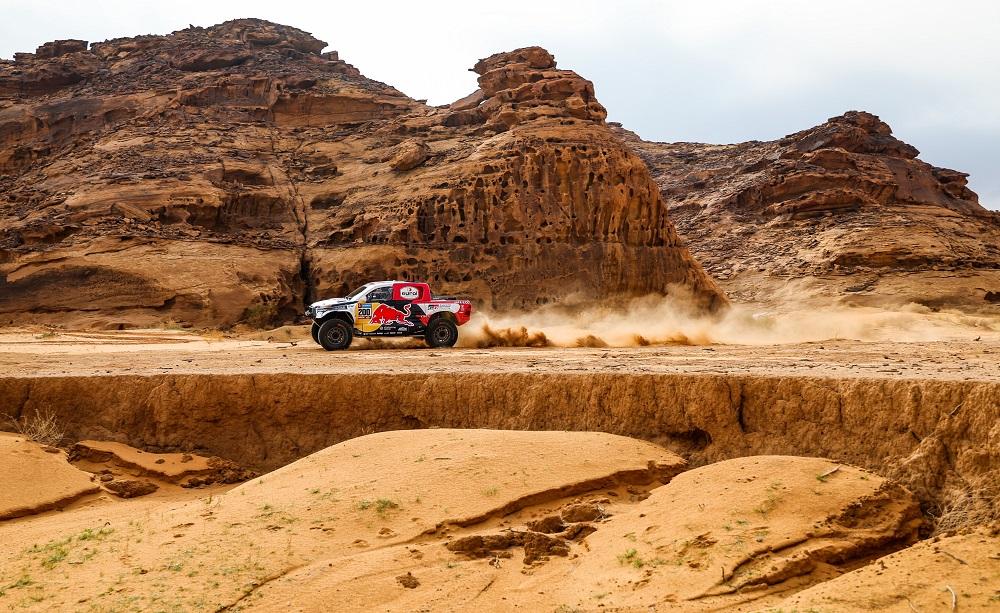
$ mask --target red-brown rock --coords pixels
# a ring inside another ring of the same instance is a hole
[[[115,327],[149,325],[168,320],[194,325],[227,325],[243,320],[265,325],[297,317],[305,301],[342,292],[375,278],[425,278],[442,291],[467,294],[493,307],[527,307],[577,294],[596,297],[666,291],[676,283],[708,309],[726,301],[681,244],[647,168],[603,122],[605,115],[588,80],[556,67],[552,55],[537,47],[494,55],[478,63],[481,91],[448,108],[431,107],[363,76],[307,32],[259,20],[241,19],[210,27],[94,43],[89,50],[0,64],[0,322],[38,322]]]
[[[719,145],[645,142],[619,127],[617,131],[649,165],[679,230],[698,259],[720,282],[730,296],[738,300],[765,301],[793,296],[819,299],[826,304],[837,302],[875,305],[917,302],[934,308],[947,305],[985,309],[994,308],[985,297],[1000,288],[1000,215],[980,207],[976,194],[967,188],[966,173],[935,167],[918,159],[918,150],[892,136],[890,127],[872,114],[854,111],[776,141]]]

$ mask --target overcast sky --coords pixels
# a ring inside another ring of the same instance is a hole
[[[259,17],[303,29],[326,41],[367,76],[393,85],[409,95],[436,104],[448,103],[476,89],[475,74],[466,71],[477,59],[498,51],[536,44],[551,50],[562,68],[569,68],[592,80],[609,116],[649,140],[726,143],[755,139],[772,139],[803,129],[851,109],[872,111],[890,124],[899,138],[917,147],[925,161],[971,173],[970,184],[986,206],[1000,210],[1000,2],[965,0],[945,2],[890,0],[572,1],[508,0],[486,4],[468,0],[444,1],[311,2],[240,0],[96,0],[80,1],[0,0],[0,58],[58,38],[81,38],[92,42],[114,37],[167,32],[191,25],[206,26],[238,17]]]

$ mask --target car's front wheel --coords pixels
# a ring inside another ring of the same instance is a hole
[[[310,330],[312,338],[317,344],[320,344],[319,335],[320,324],[314,321],[311,325],[311,330]]]
[[[352,327],[348,323],[341,319],[331,319],[321,324],[317,333],[318,341],[323,348],[328,351],[348,349],[353,339],[353,332]]]
[[[450,347],[454,346],[458,339],[458,330],[456,324],[452,321],[442,316],[439,316],[432,320],[427,327],[425,334],[425,342],[432,348]]]

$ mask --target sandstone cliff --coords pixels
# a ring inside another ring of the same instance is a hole
[[[475,65],[481,89],[448,107],[432,107],[366,77],[305,31],[245,18],[215,26],[97,43],[55,41],[0,65],[0,323],[37,321],[73,325],[134,326],[174,320],[195,325],[227,325],[244,319],[264,325],[297,315],[305,302],[377,278],[425,278],[441,291],[465,293],[494,308],[525,307],[579,294],[597,297],[670,291],[674,284],[686,287],[706,309],[722,305],[726,299],[681,244],[646,165],[610,130],[590,82],[557,66],[550,54],[538,46],[490,56]]]
[[[995,309],[1000,301],[1000,215],[982,208],[962,172],[936,167],[917,159],[918,150],[892,136],[890,127],[873,114],[851,111],[819,126],[768,142],[754,141],[730,145],[646,142],[619,126],[614,128],[649,165],[681,235],[702,264],[734,299],[766,301],[790,295],[859,304],[920,303],[930,307],[954,306]]]

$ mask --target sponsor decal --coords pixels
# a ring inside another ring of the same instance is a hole
[[[371,310],[370,319],[370,324],[375,325],[381,325],[390,322],[405,326],[413,326],[414,324],[407,319],[410,315],[410,304],[404,305],[402,312],[386,304],[378,304]]]
[[[414,286],[405,286],[400,289],[399,294],[403,299],[409,300],[413,300],[419,297],[420,292],[418,288]]]
[[[362,304],[358,306],[357,317],[359,319],[370,319],[372,315],[372,304]]]

